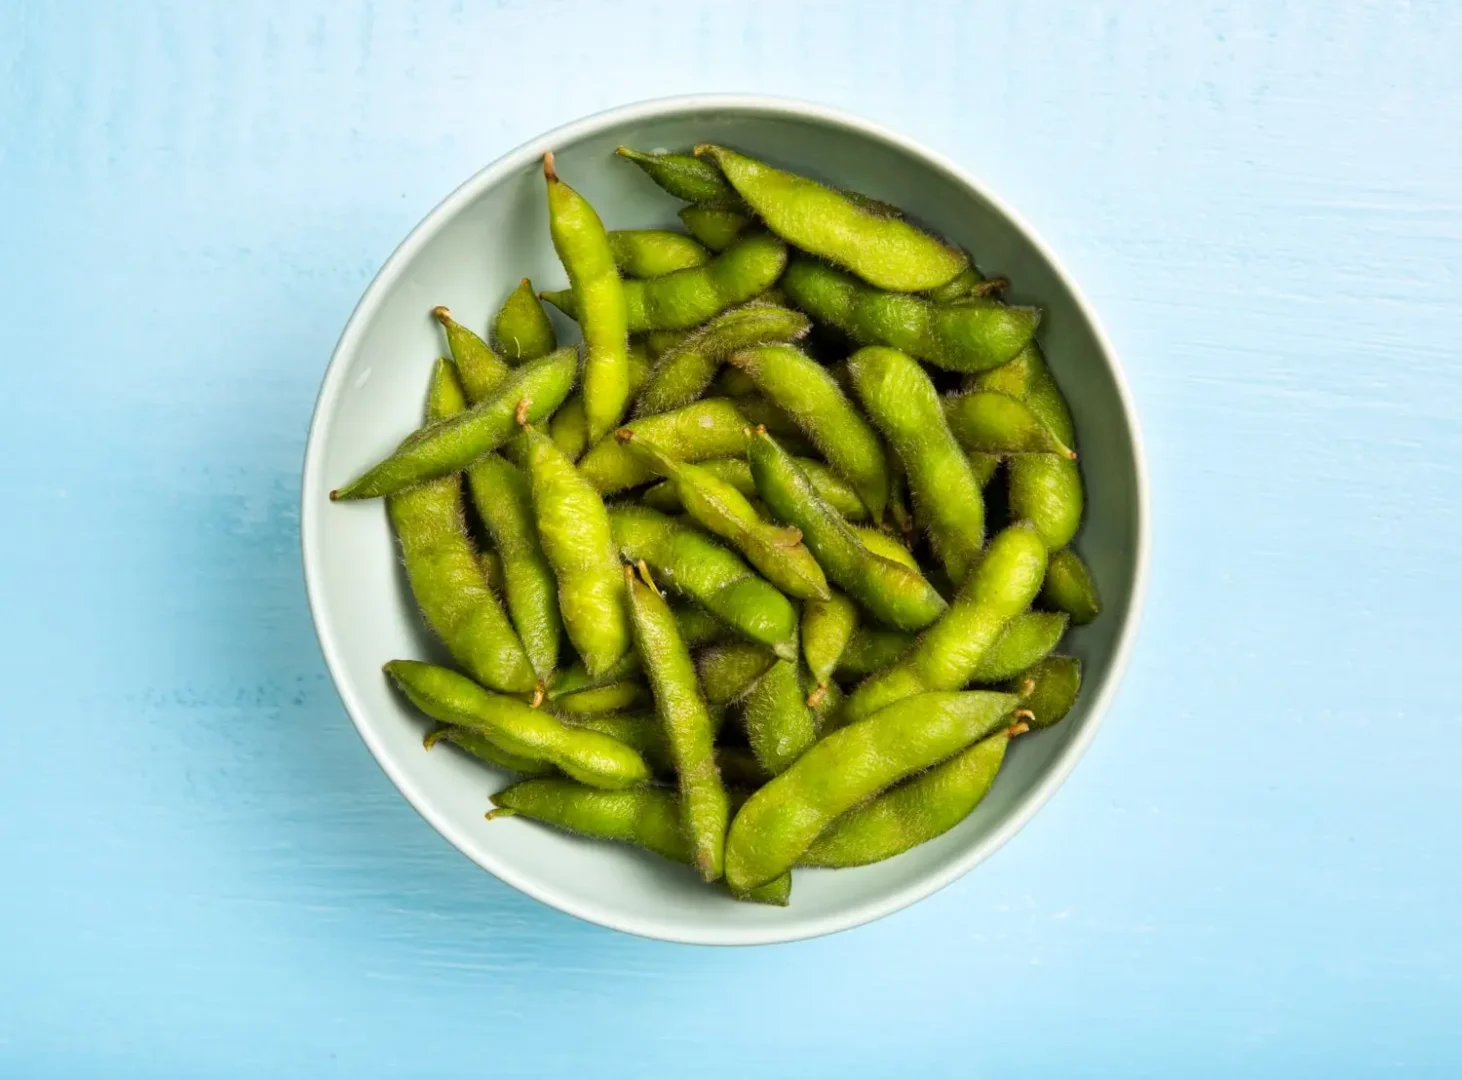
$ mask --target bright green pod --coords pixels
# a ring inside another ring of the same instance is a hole
[[[630,421],[623,428],[655,444],[681,461],[692,462],[741,454],[744,450],[747,419],[735,404],[725,399],[703,399],[669,412]],[[605,494],[611,494],[655,480],[655,474],[615,439],[607,439],[593,446],[579,461],[579,470],[595,488]]]
[[[798,860],[798,865],[842,868],[869,865],[888,859],[933,839],[962,822],[989,793],[1003,760],[1011,737],[1004,731],[984,738],[947,761],[905,781],[836,820]]]
[[[751,301],[772,286],[781,275],[787,260],[787,248],[779,238],[763,232],[753,232],[738,240],[706,264],[651,279],[623,282],[630,332],[692,329],[728,308]],[[559,290],[542,293],[542,298],[577,320],[580,306],[576,292]]]
[[[770,230],[798,248],[840,265],[880,288],[907,291],[931,289],[947,283],[969,265],[968,255],[897,217],[867,206],[808,178],[780,170],[723,147],[703,144],[695,148],[696,156],[715,162],[729,183]]]
[[[759,493],[778,519],[801,529],[805,542],[831,582],[842,588],[875,618],[898,629],[919,630],[935,621],[947,607],[946,602],[918,572],[869,551],[840,514],[821,498],[803,470],[766,432],[757,430],[749,442],[748,456]]]
[[[797,622],[794,607],[781,592],[755,573],[740,557],[698,529],[648,509],[629,505],[613,506],[610,517],[615,547],[628,561],[645,561],[662,584],[698,604],[746,638],[769,648],[788,660],[797,656]]]
[[[428,734],[424,741],[425,749],[430,750],[439,742],[444,741],[456,746],[473,757],[496,768],[528,777],[549,775],[557,772],[556,768],[548,762],[507,752],[498,747],[490,738],[469,729],[450,725],[441,725]]]
[[[546,681],[557,665],[563,633],[554,574],[538,538],[530,487],[523,470],[496,454],[490,454],[470,466],[466,474],[473,501],[501,559],[503,592],[513,624],[537,676]]]
[[[704,697],[712,711],[722,710],[741,701],[755,684],[777,660],[776,656],[765,647],[745,642],[729,642],[702,649],[696,656],[697,673]]]
[[[712,252],[721,252],[727,249],[751,226],[755,219],[746,211],[728,207],[709,205],[690,205],[681,209],[677,214],[689,233]]]
[[[497,349],[508,364],[516,366],[545,356],[557,347],[557,339],[552,325],[528,278],[523,278],[518,285],[509,295],[497,313],[492,324],[492,336]]]
[[[817,720],[812,708],[808,706],[797,663],[779,659],[752,687],[745,697],[742,712],[742,721],[754,754],[767,773],[774,776],[784,771],[816,741],[818,734]]]
[[[743,350],[730,357],[730,362],[749,376],[769,400],[787,413],[823,456],[856,489],[875,522],[881,521],[888,497],[890,473],[888,460],[878,436],[824,367],[793,346],[769,345]]]
[[[846,812],[875,797],[904,778],[947,759],[1004,726],[1019,700],[1015,695],[978,691],[961,693],[928,693],[900,701],[860,721],[824,736],[787,769],[752,795],[733,819],[725,846],[725,873],[732,890],[744,891],[769,881],[793,867],[823,831]]]
[[[1029,407],[1016,398],[993,391],[975,391],[945,396],[942,401],[946,421],[955,438],[966,451],[993,454],[1049,453],[1075,460],[1076,453],[1063,444]]]
[[[707,391],[710,395],[733,398],[749,397],[759,392],[755,383],[748,375],[736,368],[729,366],[723,366],[712,382]]]
[[[393,660],[384,667],[387,675],[414,705],[431,718],[448,725],[466,728],[492,740],[501,749],[518,756],[551,764],[573,778],[591,786],[614,789],[636,786],[650,780],[650,769],[638,753],[614,739],[569,725],[539,709],[534,709],[517,698],[491,693],[467,678],[448,669],[419,661]]]
[[[642,229],[638,230],[611,230],[608,235],[615,262],[622,275],[632,278],[652,278],[703,265],[710,260],[712,253],[691,236],[669,230]]]
[[[565,630],[590,675],[597,675],[617,663],[631,648],[631,637],[624,605],[623,581],[612,537],[608,514],[600,496],[548,437],[531,428],[525,429],[526,463],[540,543],[558,583],[558,602]]]
[[[927,299],[938,304],[946,304],[980,293],[982,285],[986,285],[984,276],[971,264],[945,284],[926,292]]]
[[[836,677],[845,682],[866,677],[894,664],[916,641],[914,634],[878,626],[863,625],[857,629],[840,656],[835,672]]]
[[[699,688],[695,668],[670,610],[656,589],[626,566],[625,578],[636,645],[653,690],[656,708],[664,728],[669,754],[678,779],[681,827],[690,845],[692,862],[705,880],[714,881],[722,876],[724,844],[730,810],[728,797],[715,762],[714,726]]]
[[[532,666],[504,610],[486,581],[481,562],[466,531],[461,483],[456,475],[430,481],[387,498],[388,517],[399,542],[410,588],[426,624],[443,643],[456,662],[484,684],[507,692],[532,692],[536,681]],[[428,423],[441,422],[462,412],[467,402],[451,361],[441,360],[434,373],[427,411]]]
[[[693,204],[710,203],[732,204],[739,203],[739,198],[716,166],[690,154],[660,151],[644,152],[620,145],[615,153],[635,164],[659,186],[673,196]]]
[[[1082,672],[1080,660],[1069,656],[1053,655],[1042,660],[1027,671],[1012,679],[1007,685],[1010,691],[1022,695],[1022,707],[1030,713],[1029,726],[1038,729],[1048,727],[1062,720],[1074,705],[1081,686]]]
[[[984,544],[984,505],[981,489],[965,454],[948,428],[937,390],[923,368],[909,356],[892,348],[871,346],[858,350],[847,363],[860,400],[902,463],[914,505],[915,517],[928,530],[936,554],[953,582],[962,582]]]
[[[928,363],[954,372],[981,372],[1003,365],[1017,355],[1032,339],[1042,317],[1039,309],[1006,305],[990,298],[975,298],[948,305],[936,304],[921,296],[872,289],[853,278],[813,259],[792,259],[780,283],[794,304],[817,320],[837,328],[858,343],[891,346]]]
[[[331,492],[331,500],[353,500],[389,495],[430,480],[460,472],[477,459],[505,445],[517,432],[519,407],[530,424],[553,413],[572,389],[577,367],[577,350],[568,347],[512,371],[496,390],[467,411],[428,424],[403,442],[397,451],[344,488]]]
[[[557,672],[547,683],[547,697],[550,702],[566,695],[628,681],[642,671],[639,654],[632,649],[618,662],[596,676],[590,676],[582,663],[576,663]],[[677,607],[674,611],[678,629],[688,648],[694,649],[720,641],[729,636],[730,630],[715,617],[695,607]]]
[[[587,419],[581,390],[572,394],[553,415],[549,423],[548,432],[555,445],[572,461],[577,461],[589,447]],[[644,347],[631,344],[628,355],[629,384],[631,397],[643,386],[650,373],[650,365]]]
[[[491,797],[496,809],[489,817],[521,816],[586,838],[623,843],[646,849],[670,861],[692,866],[693,853],[681,827],[682,813],[680,801],[673,792],[655,787],[615,792],[600,791],[559,777],[523,780]],[[736,899],[786,906],[790,899],[791,875],[787,874]]]
[[[872,526],[854,524],[850,528],[867,549],[875,554],[916,571],[922,572],[917,560],[911,551],[901,542],[882,530]]]
[[[1068,614],[1075,625],[1084,625],[1092,621],[1101,613],[1101,603],[1095,583],[1085,562],[1072,549],[1064,548],[1051,554],[1045,580],[1038,599],[1044,607]]]
[[[615,263],[605,228],[592,206],[556,175],[552,153],[544,154],[544,173],[547,184],[550,233],[555,249],[570,281],[584,341],[583,385],[589,443],[599,440],[622,420],[629,403],[628,338],[628,304],[626,291]]]
[[[554,713],[573,718],[616,713],[646,707],[650,702],[649,690],[638,678],[589,688],[567,693],[561,692],[551,701],[549,706]]]
[[[806,601],[803,605],[800,628],[803,654],[813,679],[821,687],[829,683],[859,624],[858,608],[852,600],[840,592],[833,591],[827,599]]]
[[[757,301],[726,310],[683,338],[660,356],[648,380],[634,400],[634,415],[639,416],[657,414],[681,407],[702,396],[725,360],[736,351],[757,344],[795,341],[806,335],[812,325],[805,315],[782,307]]]
[[[506,379],[510,371],[508,365],[477,334],[454,320],[448,308],[439,306],[432,310],[432,315],[444,328],[450,353],[469,404],[474,404],[495,391]]]
[[[1063,613],[1029,611],[1011,620],[999,637],[983,656],[969,677],[969,684],[985,684],[996,683],[1013,677],[1037,664],[1056,648],[1067,628],[1070,619]]]
[[[740,552],[760,573],[787,595],[797,599],[826,598],[829,594],[826,579],[820,567],[806,548],[797,529],[767,523],[736,488],[695,465],[676,460],[652,442],[623,429],[615,436],[639,459],[677,488],[679,500],[690,518]]]
[[[1047,555],[1043,542],[1029,523],[1017,523],[996,535],[945,614],[926,631],[898,663],[869,678],[851,694],[843,711],[846,722],[858,721],[899,700],[928,691],[955,690],[969,683],[983,658],[1013,619],[1025,612],[1036,595],[1046,572]]]
[[[867,510],[853,488],[823,462],[808,458],[795,458],[796,462],[804,471],[820,496],[852,523],[867,519]],[[743,457],[704,460],[698,463],[699,467],[709,472],[719,480],[732,486],[749,500],[756,500],[757,494],[749,463]],[[679,513],[684,509],[674,485],[662,481],[646,490],[640,500],[646,505],[667,513]]]

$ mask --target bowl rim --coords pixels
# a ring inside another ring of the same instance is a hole
[[[522,893],[581,920],[650,939],[702,945],[757,945],[804,940],[861,926],[901,910],[947,887],[990,857],[1027,824],[1064,783],[1093,740],[1115,698],[1131,658],[1148,588],[1150,545],[1149,475],[1141,430],[1133,397],[1113,344],[1085,293],[1047,242],[1013,207],[954,161],[893,130],[837,108],[793,98],[750,94],[698,94],[653,98],[609,108],[572,121],[526,141],[475,173],[437,204],[392,251],[359,299],[330,357],[312,415],[303,464],[300,513],[301,545],[307,598],[316,634],[332,681],[358,733],[378,765],[409,804],[463,855]],[[976,194],[1010,223],[1056,272],[1091,328],[1113,378],[1131,438],[1136,480],[1136,544],[1131,602],[1103,682],[1089,704],[1083,728],[1064,746],[1047,771],[994,830],[939,870],[890,889],[887,894],[837,913],[762,926],[722,927],[700,934],[662,923],[653,916],[614,916],[560,895],[480,849],[451,818],[438,812],[377,739],[347,678],[337,631],[321,593],[319,518],[327,504],[322,464],[330,417],[346,384],[346,359],[357,350],[365,329],[412,259],[474,198],[552,149],[626,123],[707,111],[732,112],[821,123],[896,149]]]

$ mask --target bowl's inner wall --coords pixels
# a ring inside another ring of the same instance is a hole
[[[1039,304],[1046,312],[1040,338],[1075,416],[1088,501],[1086,522],[1076,544],[1093,569],[1107,607],[1101,620],[1069,635],[1065,648],[1083,659],[1088,680],[1080,704],[1060,727],[1018,740],[992,793],[972,817],[950,833],[891,862],[854,871],[798,873],[791,910],[734,903],[684,870],[627,849],[581,842],[521,821],[485,822],[486,795],[505,781],[446,747],[424,753],[420,740],[428,725],[389,692],[380,665],[391,658],[441,655],[416,619],[380,502],[313,508],[319,556],[316,594],[323,638],[335,640],[336,675],[372,747],[409,797],[461,848],[506,879],[552,902],[621,927],[697,940],[731,940],[738,933],[794,922],[807,931],[853,921],[854,909],[918,895],[1012,817],[1082,730],[1107,677],[1132,597],[1138,536],[1137,471],[1124,411],[1099,343],[1058,273],[993,206],[921,159],[859,132],[816,120],[746,110],[631,121],[555,149],[560,174],[593,202],[609,228],[676,226],[679,203],[654,187],[636,168],[612,155],[621,142],[653,150],[713,140],[890,202],[972,251],[982,271],[1011,278],[1013,301]],[[496,306],[523,275],[543,290],[566,282],[549,243],[540,167],[533,161],[465,204],[407,263],[362,329],[358,345],[324,402],[321,421],[327,434],[319,463],[322,490],[342,484],[383,455],[419,424],[430,366],[444,346],[428,311],[444,303],[467,325],[482,331]]]

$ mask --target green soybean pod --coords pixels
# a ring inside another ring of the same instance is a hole
[[[916,639],[913,634],[880,626],[863,625],[856,630],[840,657],[834,674],[845,682],[871,675],[893,664],[911,647]]]
[[[901,542],[880,529],[870,526],[853,524],[850,529],[870,552],[916,571],[921,571],[918,561],[910,550]]]
[[[715,762],[714,726],[699,688],[695,668],[668,606],[648,581],[640,581],[630,567],[624,569],[636,646],[653,691],[656,708],[664,726],[670,756],[677,774],[681,805],[681,824],[691,847],[693,863],[707,882],[722,877],[724,844],[729,814],[729,801]]]
[[[461,483],[455,475],[422,484],[387,498],[388,517],[399,542],[410,588],[424,619],[455,660],[481,682],[498,690],[527,693],[533,690],[536,680],[527,656],[496,596],[487,585],[479,558],[466,531]],[[441,360],[434,373],[428,408],[428,421],[444,421],[465,408],[465,398],[451,361]]]
[[[968,255],[897,217],[867,207],[843,194],[805,177],[780,170],[723,147],[705,144],[695,147],[696,156],[714,161],[730,184],[770,230],[802,250],[822,256],[882,288],[909,291],[935,288],[948,282],[969,265]]]
[[[549,702],[568,694],[624,682],[639,674],[641,667],[638,653],[631,649],[621,660],[596,676],[590,676],[581,662],[560,670],[547,682],[546,693]],[[709,613],[694,607],[677,607],[674,613],[681,636],[689,648],[694,649],[726,639],[730,629]]]
[[[806,335],[812,325],[805,315],[771,304],[756,301],[727,310],[714,317],[703,326],[687,335],[661,355],[648,380],[634,400],[635,416],[650,415],[681,407],[702,396],[727,357],[742,348],[773,341],[795,341]]]
[[[544,154],[544,173],[547,184],[550,232],[555,250],[568,275],[584,339],[583,385],[588,434],[592,444],[621,422],[629,403],[627,299],[604,226],[592,206],[556,175],[553,153]]]
[[[946,608],[946,602],[918,572],[870,552],[839,513],[820,497],[802,469],[764,430],[756,430],[749,443],[748,455],[759,493],[778,519],[801,529],[804,540],[830,581],[843,589],[877,619],[898,629],[919,630],[935,621]]]
[[[638,458],[677,487],[680,501],[690,518],[740,552],[761,574],[786,594],[799,600],[829,596],[825,575],[803,543],[799,530],[765,522],[746,498],[732,486],[694,465],[676,460],[653,443],[623,429],[615,436]]]
[[[514,370],[494,392],[467,411],[430,423],[403,442],[396,452],[344,488],[331,492],[331,500],[352,500],[389,495],[430,480],[460,472],[477,459],[501,447],[517,433],[519,409],[529,423],[550,415],[570,393],[576,373],[576,349],[563,349]]]
[[[621,145],[615,153],[635,164],[661,188],[675,197],[694,204],[708,203],[735,204],[741,201],[716,166],[690,154],[660,151],[645,152]]]
[[[796,662],[779,659],[752,687],[745,697],[742,713],[742,720],[754,754],[765,770],[774,776],[782,772],[815,742],[818,734],[816,716],[807,702]]]
[[[787,345],[767,345],[744,350],[730,357],[730,362],[748,375],[772,402],[788,413],[831,465],[855,487],[875,522],[880,522],[888,499],[890,471],[888,461],[876,432],[860,414],[825,368],[799,350]]]
[[[948,426],[965,451],[991,454],[1050,453],[1074,460],[1077,455],[1055,435],[1025,403],[1006,394],[989,391],[975,391],[944,396],[943,407]]]
[[[555,714],[574,718],[615,713],[647,706],[650,701],[649,689],[637,678],[561,694],[550,701],[549,707]]]
[[[797,614],[785,596],[764,579],[755,574],[741,558],[699,530],[645,508],[619,504],[609,511],[615,547],[628,561],[645,561],[666,586],[690,599],[748,639],[768,647],[783,658],[796,658]]]
[[[723,252],[752,225],[754,219],[748,212],[729,207],[710,205],[689,205],[678,211],[678,216],[690,234],[712,252]]]
[[[527,777],[550,775],[557,771],[554,766],[545,761],[510,753],[499,748],[492,740],[477,732],[469,729],[450,725],[440,725],[424,738],[424,748],[430,750],[439,742],[444,741],[456,746],[478,760],[497,768]]]
[[[548,433],[555,444],[571,461],[577,461],[589,446],[587,422],[581,390],[572,394],[553,415],[548,426]],[[651,370],[645,348],[632,343],[628,352],[629,388],[632,397],[643,386]]]
[[[1014,618],[1023,613],[1034,599],[1046,572],[1046,547],[1029,523],[1017,523],[996,535],[945,614],[926,631],[898,663],[869,678],[851,694],[842,712],[849,723],[859,720],[899,700],[928,691],[954,690],[967,684],[983,658]]]
[[[752,795],[733,819],[725,846],[725,869],[728,885],[741,892],[765,883],[790,869],[828,826],[849,810],[876,796],[905,777],[943,761],[1005,725],[1019,700],[1015,695],[976,691],[960,693],[928,693],[900,701],[860,721],[824,736],[787,769]]]
[[[623,428],[655,444],[681,461],[692,462],[744,453],[747,420],[735,404],[725,399],[703,399],[669,412],[630,421]],[[633,456],[623,444],[614,439],[607,439],[591,447],[577,465],[585,478],[601,493],[612,494],[657,479],[652,470]]]
[[[1030,714],[1029,721],[1032,728],[1040,729],[1051,726],[1065,717],[1075,703],[1081,685],[1082,673],[1080,660],[1069,656],[1053,655],[1042,660],[1026,672],[1012,679],[1008,685],[1011,691],[1022,695],[1022,705]]]
[[[1068,616],[1063,613],[1031,611],[1018,616],[1009,622],[1000,636],[983,656],[969,678],[969,682],[977,684],[996,683],[1013,677],[1036,665],[1056,648],[1068,625]]]
[[[497,349],[508,364],[516,366],[545,356],[557,347],[557,339],[552,325],[528,278],[523,278],[518,285],[509,295],[497,313],[492,324],[492,337]]]
[[[623,581],[614,548],[608,515],[600,496],[548,437],[530,427],[524,429],[526,467],[529,476],[536,524],[541,546],[557,580],[559,607],[566,632],[590,675],[597,675],[616,664],[632,646],[624,605]]]
[[[1017,355],[1031,340],[1041,320],[1038,308],[1009,306],[991,298],[977,297],[944,306],[911,294],[876,290],[829,266],[807,258],[797,258],[790,261],[781,283],[792,302],[819,322],[833,326],[860,344],[889,345],[937,367],[956,372],[980,372],[1001,366]]]
[[[720,711],[741,701],[756,683],[778,659],[768,648],[746,642],[727,642],[700,650],[695,659],[698,679],[708,706],[714,711]]]
[[[1100,598],[1088,567],[1075,552],[1067,548],[1052,553],[1039,599],[1044,606],[1069,615],[1073,624],[1083,625],[1095,619],[1101,612]]]
[[[820,496],[851,522],[866,520],[868,511],[854,489],[823,462],[808,458],[796,458],[796,462],[804,471]],[[709,472],[719,480],[732,486],[750,501],[758,498],[749,463],[743,458],[716,458],[698,462],[699,467]],[[641,498],[643,504],[667,513],[678,513],[684,509],[674,484],[662,481],[645,490]]]
[[[853,809],[832,823],[798,860],[798,865],[843,868],[868,865],[891,858],[945,833],[968,817],[991,789],[1012,736],[1004,730],[984,738],[947,761],[901,783],[862,806]],[[1008,730],[1015,731],[1023,725],[1015,724]]]
[[[710,260],[712,253],[691,236],[669,230],[644,229],[640,230],[614,230],[607,233],[616,265],[624,276],[632,278],[651,278],[703,265]]]
[[[552,764],[569,776],[592,786],[614,789],[638,785],[650,779],[650,770],[640,755],[617,740],[569,725],[539,709],[535,709],[516,698],[491,693],[465,677],[445,668],[419,661],[395,660],[384,666],[387,675],[416,707],[436,721],[480,733],[511,754]]]
[[[961,582],[984,546],[984,505],[981,490],[964,453],[948,428],[938,394],[931,380],[916,361],[895,349],[872,346],[858,350],[847,363],[860,400],[903,464],[917,519],[927,526],[937,556],[953,581]]]
[[[935,303],[946,304],[991,290],[990,286],[996,283],[987,283],[980,271],[970,264],[947,283],[926,292],[927,299]]]
[[[450,353],[469,404],[474,404],[489,395],[503,383],[509,374],[509,367],[477,334],[455,321],[447,307],[439,306],[432,310],[432,315],[444,328]]]
[[[563,634],[554,574],[540,544],[534,517],[532,497],[528,479],[519,467],[492,453],[470,466],[466,474],[473,502],[501,558],[503,591],[511,619],[536,674],[545,681],[557,665]]]
[[[840,592],[832,591],[827,599],[808,600],[803,605],[800,625],[803,654],[812,677],[818,686],[826,686],[830,681],[859,624],[858,609],[851,599]]]
[[[692,851],[681,827],[682,813],[677,795],[664,789],[644,788],[614,792],[601,791],[559,777],[523,780],[491,797],[496,808],[488,817],[520,816],[587,838],[624,843],[643,848],[674,862],[692,866]],[[790,898],[791,874],[786,874],[760,888],[735,897],[740,900],[786,906]]]

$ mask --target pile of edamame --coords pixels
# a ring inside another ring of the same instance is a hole
[[[485,339],[437,307],[448,350],[431,377],[425,425],[331,499],[384,498],[418,608],[459,669],[395,659],[384,670],[410,703],[437,723],[425,745],[443,741],[521,779],[494,795],[488,818],[524,817],[584,836],[633,844],[686,865],[739,900],[788,904],[794,867],[853,867],[891,858],[958,825],[986,796],[1015,736],[1062,720],[1080,691],[1080,662],[1056,651],[1069,626],[1096,619],[1101,607],[1090,571],[1070,545],[1084,512],[1071,414],[1036,341],[1040,310],[1004,302],[1006,281],[982,275],[965,252],[916,226],[896,208],[710,144],[686,153],[618,151],[677,199],[686,230],[611,230],[544,157],[550,232],[569,287],[541,295],[577,323],[582,343],[561,348],[553,322],[527,278],[505,299]]]

